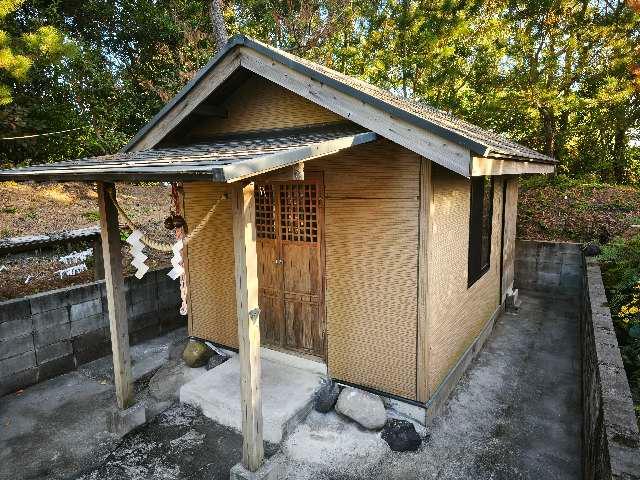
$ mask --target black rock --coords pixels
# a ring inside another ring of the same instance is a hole
[[[314,401],[314,409],[321,413],[327,413],[332,409],[333,409],[340,393],[340,388],[336,383],[329,379],[325,379],[318,390],[316,391]]]
[[[422,441],[417,433],[413,424],[408,421],[396,419],[389,419],[385,425],[382,433],[382,437],[388,444],[393,451],[403,452],[404,451],[416,451],[420,446]]]
[[[583,248],[583,253],[587,256],[596,256],[600,254],[601,253],[601,249],[598,244],[594,243],[587,243]]]

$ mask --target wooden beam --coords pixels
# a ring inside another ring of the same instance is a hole
[[[345,118],[365,127],[382,136],[451,170],[468,177],[471,154],[469,149],[415,125],[329,86],[275,62],[265,55],[245,47],[239,47],[242,54],[240,62],[243,67]]]
[[[426,402],[429,398],[430,391],[429,380],[429,271],[429,249],[433,214],[432,181],[432,162],[422,157],[420,165],[419,249],[418,256],[418,295],[417,348],[416,389],[416,397],[419,402]]]
[[[194,111],[195,115],[201,116],[219,118],[223,119],[228,117],[228,110],[218,105],[199,104]]]
[[[254,183],[239,185],[233,189],[232,202],[235,268],[236,302],[241,382],[241,397],[243,448],[243,464],[250,471],[255,471],[262,465],[264,457],[262,408],[260,382],[261,374],[259,313],[258,304],[258,275],[256,240]]]
[[[555,169],[555,164],[546,163],[522,161],[503,159],[480,157],[472,157],[471,176],[476,176],[493,175],[497,176],[502,175],[536,174],[545,173],[553,173]]]
[[[102,245],[105,280],[107,297],[113,358],[115,388],[118,407],[122,409],[128,408],[133,402],[133,388],[129,344],[127,311],[122,266],[121,245],[118,222],[118,212],[110,196],[110,190],[115,196],[115,185],[111,183],[98,182],[97,185]]]

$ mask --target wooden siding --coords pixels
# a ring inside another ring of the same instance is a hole
[[[313,168],[321,168],[325,173],[326,291],[328,368],[331,376],[347,382],[358,384],[412,399],[416,398],[417,273],[418,265],[419,175],[420,156],[389,142],[379,142],[372,145],[361,146],[326,159],[310,162]]]
[[[503,301],[507,293],[513,290],[515,271],[514,263],[515,261],[515,245],[517,217],[518,189],[518,177],[506,177],[505,180],[507,182],[505,204],[504,238],[503,253],[502,295],[503,293]]]
[[[238,347],[235,294],[233,231],[231,200],[223,200],[202,232],[190,243],[188,251],[188,272],[190,315],[190,335],[207,339],[220,344],[232,347]],[[197,182],[184,184],[185,218],[189,227],[194,228],[205,215],[223,192],[231,193],[230,187],[213,183]]]
[[[495,178],[490,269],[471,287],[467,289],[468,265],[470,190],[470,180],[434,165],[432,175],[434,204],[429,255],[429,273],[430,321],[428,339],[430,346],[429,386],[432,394],[480,332],[499,304],[502,210],[502,177]]]
[[[204,121],[191,132],[194,136],[203,137],[220,134],[283,128],[288,128],[343,121],[341,117],[261,77],[252,76],[241,86],[224,102],[223,107],[228,111],[228,118],[223,119],[213,118]]]

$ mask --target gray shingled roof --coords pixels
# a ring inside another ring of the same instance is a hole
[[[76,180],[93,181],[148,180],[152,181],[201,180],[228,182],[255,175],[302,161],[327,155],[352,146],[373,141],[376,137],[375,133],[365,131],[356,125],[326,125],[318,128],[299,130],[284,130],[229,137],[213,141],[178,147],[151,149],[134,152],[121,152],[117,154],[83,158],[75,160],[0,171],[0,180]]]
[[[384,110],[391,114],[461,145],[482,156],[491,156],[550,163],[555,163],[556,160],[512,141],[503,136],[461,120],[448,113],[419,102],[403,98],[370,84],[247,37],[239,35],[232,38],[223,50],[206,65],[131,141],[124,150],[131,147],[178,102],[190,91],[192,87],[230,51],[236,47],[241,45],[263,54],[270,58],[314,79]]]

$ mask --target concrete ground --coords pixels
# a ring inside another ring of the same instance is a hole
[[[282,478],[295,479],[540,479],[580,479],[581,425],[577,308],[569,301],[521,291],[523,303],[520,313],[504,315],[498,322],[484,349],[454,392],[446,411],[429,429],[420,431],[426,441],[418,452],[410,453],[392,453],[378,433],[366,431],[334,413],[324,415],[313,412],[284,443],[278,453],[272,445],[268,451],[281,470]],[[230,467],[240,459],[241,439],[239,434],[217,424],[189,406],[174,405],[147,424],[119,440],[104,431],[104,412],[114,404],[113,387],[98,375],[74,372],[34,386],[17,395],[0,398],[0,479],[75,479],[79,480],[116,479],[208,479],[228,478]],[[145,376],[136,383],[140,396],[145,390]]]
[[[285,443],[281,452],[273,459],[281,466],[282,478],[293,479],[510,479],[581,479],[581,403],[579,387],[579,355],[577,309],[570,301],[528,292],[520,292],[523,303],[519,313],[502,315],[485,347],[455,390],[444,414],[429,428],[421,449],[414,453],[395,453],[390,450],[379,434],[366,431],[332,413],[324,415],[313,412]]]

